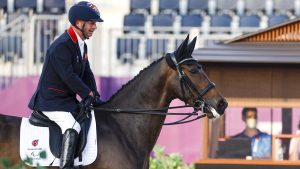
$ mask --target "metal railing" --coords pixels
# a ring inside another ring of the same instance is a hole
[[[42,70],[42,66],[47,48],[57,35],[61,32],[60,25],[61,16],[55,15],[20,15],[6,25],[0,28],[0,88],[3,89],[9,86],[13,81],[19,77],[21,77],[38,74]]]

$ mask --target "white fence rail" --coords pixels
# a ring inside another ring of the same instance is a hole
[[[27,15],[21,15],[6,25],[0,28],[0,88],[4,88],[8,86],[12,83],[15,78],[39,74],[42,68],[42,64],[47,49],[49,45],[57,35],[61,33],[60,24],[61,20],[60,17],[51,15],[35,15],[31,16]]]

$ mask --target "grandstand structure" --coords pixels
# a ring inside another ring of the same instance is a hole
[[[41,0],[1,0],[0,3],[0,88],[7,88],[15,79],[32,75],[37,75],[41,70],[47,48],[57,35],[64,30],[59,28],[64,19],[66,11],[66,2],[59,0],[39,1]]]
[[[242,34],[249,33],[274,25],[281,23],[294,18],[300,15],[300,0],[128,0],[121,2],[114,0],[108,2],[102,1],[90,0],[98,6],[104,19],[103,25],[99,25],[94,37],[88,41],[89,53],[95,56],[90,60],[96,76],[115,76],[120,77],[125,76],[129,77],[137,74],[139,70],[146,66],[152,61],[164,55],[164,53],[173,51],[189,32],[192,36],[198,36],[197,47],[203,46],[207,39],[223,40],[232,38]],[[67,16],[68,8],[77,0],[0,0],[0,88],[5,88],[11,84],[16,77],[36,76],[40,74],[46,51],[51,42],[69,26]]]

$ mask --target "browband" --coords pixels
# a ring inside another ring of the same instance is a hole
[[[174,52],[173,53],[169,53],[166,55],[166,59],[167,63],[172,69],[177,70],[177,67],[181,65],[182,64],[187,61],[192,61],[190,60],[195,61],[197,61],[193,58],[190,58],[184,59],[179,62],[177,62]]]

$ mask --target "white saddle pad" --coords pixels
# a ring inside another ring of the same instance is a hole
[[[32,160],[32,164],[26,163],[28,165],[36,167],[37,166],[49,166],[52,162],[52,166],[59,166],[59,159],[54,157],[50,150],[49,143],[49,131],[48,127],[39,127],[31,125],[28,118],[23,118],[22,120],[20,132],[20,156],[23,161],[29,158],[33,159]],[[90,128],[88,133],[86,146],[82,154],[82,161],[79,161],[79,157],[74,160],[74,165],[77,166],[81,165],[84,166],[88,165],[92,163],[96,160],[97,154],[97,140],[96,123],[94,113],[92,110],[92,119]],[[44,151],[46,152],[46,158],[41,158],[40,153]]]

